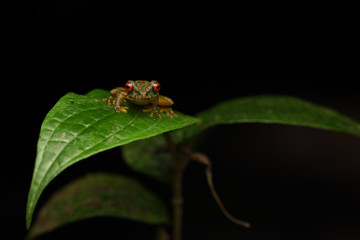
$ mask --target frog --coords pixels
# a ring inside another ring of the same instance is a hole
[[[167,116],[171,118],[178,117],[178,115],[174,113],[171,107],[174,105],[174,101],[170,98],[159,94],[160,88],[161,88],[160,83],[156,80],[149,81],[145,80],[128,80],[124,87],[119,87],[115,88],[110,91],[110,96],[101,100],[107,101],[109,106],[114,106],[115,113],[127,113],[128,106],[123,106],[122,102],[129,101],[140,106],[144,106],[143,112],[150,112],[150,118],[155,114],[160,118],[162,118],[160,112],[165,112]]]

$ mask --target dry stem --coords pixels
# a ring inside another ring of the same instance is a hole
[[[188,158],[182,155],[177,153],[176,147],[173,141],[168,133],[164,133],[171,154],[174,161],[173,189],[173,197],[172,201],[173,209],[173,240],[181,240],[182,236],[182,224],[183,208],[182,183],[183,173],[186,167],[188,162]]]
[[[188,150],[184,150],[185,153],[192,159],[197,161],[202,164],[206,166],[205,172],[210,190],[213,196],[219,207],[223,213],[228,219],[236,224],[240,225],[244,227],[249,228],[251,227],[251,224],[245,221],[240,220],[232,216],[227,210],[224,206],[217,193],[214,187],[213,183],[211,167],[211,163],[210,160],[205,154],[197,152],[193,153]]]
[[[227,210],[224,206],[219,197],[214,187],[212,178],[211,163],[209,158],[205,154],[197,152],[193,153],[188,149],[182,149],[181,153],[177,151],[176,145],[174,143],[169,133],[164,133],[171,155],[174,161],[173,188],[173,197],[172,201],[173,209],[173,240],[182,240],[182,226],[183,208],[182,183],[183,173],[188,163],[189,159],[195,160],[206,166],[205,172],[210,190],[214,198],[224,215],[231,221],[246,228],[250,228],[250,223],[240,220],[232,216]]]

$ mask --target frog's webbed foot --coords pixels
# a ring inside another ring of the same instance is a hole
[[[128,108],[129,107],[125,107],[121,106],[121,102],[122,103],[126,101],[124,96],[122,94],[118,94],[120,95],[114,96],[112,95],[106,98],[101,99],[104,101],[107,101],[109,106],[115,105],[114,106],[114,108],[115,112],[119,113],[123,112],[126,113]]]
[[[103,97],[102,101],[107,101],[107,102],[109,106],[114,105],[114,98],[112,96],[108,96],[110,97],[104,98]]]
[[[150,112],[149,116],[152,117],[153,117],[154,113],[158,115],[160,119],[161,117],[162,119],[162,117],[157,108],[156,107],[148,106],[144,108],[143,111],[144,112]]]
[[[116,113],[121,113],[122,112],[127,113],[127,109],[130,107],[115,106],[114,107]]]
[[[168,116],[171,118],[178,117],[178,115],[174,113],[171,107],[159,107],[160,112],[165,112],[167,115]]]
[[[178,117],[178,115],[174,113],[171,107],[163,107],[159,106],[156,108],[150,106],[143,109],[143,112],[150,112],[150,115],[152,118],[154,113],[156,113],[161,119],[162,117],[160,113],[160,112],[164,112],[168,115],[167,116],[171,118]]]

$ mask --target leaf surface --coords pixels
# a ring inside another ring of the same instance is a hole
[[[303,126],[336,131],[354,135],[360,137],[360,125],[355,121],[331,109],[308,102],[298,98],[286,96],[265,96],[257,96],[240,98],[224,102],[200,113],[196,117],[202,120],[201,124],[195,125],[182,129],[177,130],[171,133],[175,142],[179,143],[192,138],[203,131],[213,126],[221,124],[248,123],[265,123],[284,124],[298,126]],[[163,182],[170,182],[172,170],[172,162],[168,154],[160,150],[166,148],[166,143],[158,136],[153,138],[132,143],[123,147],[124,156],[128,164],[137,171],[153,177]],[[142,149],[141,154],[139,154],[139,149]]]
[[[88,175],[72,182],[54,193],[45,205],[41,209],[29,232],[29,237],[32,238],[53,230],[67,224],[94,217],[109,217],[124,218],[151,224],[158,224],[169,223],[169,215],[166,207],[160,199],[146,188],[133,179],[113,174],[99,173]]]
[[[173,133],[174,138],[178,141],[182,141],[190,138],[205,130],[210,127],[220,124],[247,123],[263,123],[284,124],[298,126],[302,126],[341,132],[353,135],[360,137],[360,124],[357,122],[329,108],[312,103],[295,97],[274,95],[264,95],[260,96],[256,96],[240,98],[224,102],[198,114],[196,117],[200,118],[203,122],[198,126],[193,126]]]
[[[86,95],[81,95],[69,93],[60,99],[47,115],[41,127],[37,148],[37,152],[33,174],[32,182],[29,190],[26,215],[26,220],[27,228],[29,228],[34,210],[37,202],[41,194],[50,181],[67,168],[77,162],[99,152],[129,143],[137,140],[144,139],[169,131],[192,125],[200,120],[177,112],[180,117],[170,118],[165,115],[160,119],[158,116],[150,117],[148,113],[142,112],[142,108],[129,103],[130,108],[127,113],[116,113],[113,108],[101,100],[110,94],[106,91],[98,89],[92,91]]]
[[[171,182],[174,164],[167,149],[167,145],[164,136],[156,136],[151,138],[131,143],[127,145],[122,147],[122,151],[125,161],[133,170],[143,174],[147,175],[156,179],[161,182],[165,183],[169,183]]]

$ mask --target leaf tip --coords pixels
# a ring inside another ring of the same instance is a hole
[[[29,230],[32,222],[33,211],[34,211],[33,205],[33,201],[31,201],[30,196],[29,194],[26,208],[26,218],[25,216],[26,229]]]
[[[30,218],[27,214],[26,216],[26,230],[30,230],[29,229],[31,225],[31,216]]]

